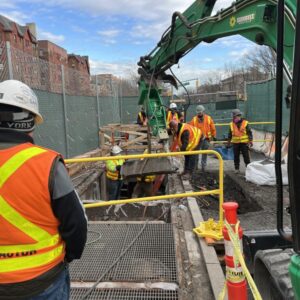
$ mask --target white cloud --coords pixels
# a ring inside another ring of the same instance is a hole
[[[209,63],[213,61],[213,60],[214,59],[207,57],[203,59],[204,64],[205,63]]]
[[[251,53],[252,51],[255,47],[255,45],[252,47],[250,47],[234,51],[229,52],[229,57],[230,55],[231,59],[238,60]]]
[[[74,32],[79,33],[87,33],[87,29],[86,31],[85,29],[81,27],[76,25],[72,25],[71,28]]]
[[[43,40],[48,40],[54,43],[56,43],[63,42],[65,39],[64,35],[56,35],[50,32],[45,31],[41,30],[38,30],[38,39]]]
[[[213,13],[215,13],[221,9],[227,8],[227,7],[231,6],[231,4],[235,1],[231,0],[217,0],[214,7]]]
[[[1,0],[0,5],[0,9],[15,9],[16,7],[17,6],[13,3],[12,2],[11,0]]]
[[[96,32],[101,36],[110,38],[115,37],[120,33],[120,30],[116,29],[112,29],[108,30],[103,30]]]
[[[30,21],[29,16],[25,14],[20,11],[16,10],[11,10],[13,11],[0,11],[0,14],[13,21],[21,25],[24,25],[25,23]]]
[[[133,75],[131,74],[137,74],[137,67],[136,63],[132,62],[133,63],[127,62],[106,62],[99,60],[92,60],[91,58],[90,63],[91,73],[94,74],[112,74],[116,76],[123,77],[129,77]]]

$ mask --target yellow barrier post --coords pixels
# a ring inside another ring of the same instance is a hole
[[[128,155],[124,155],[105,157],[82,158],[78,159],[66,159],[65,164],[76,163],[80,163],[113,160],[124,159],[126,160],[131,159],[152,158],[176,156],[189,155],[210,154],[216,156],[219,161],[219,189],[215,190],[204,191],[187,193],[166,195],[120,200],[103,201],[84,205],[87,208],[91,208],[115,205],[132,203],[165,200],[173,198],[178,198],[199,196],[214,195],[214,194],[219,195],[219,221],[215,221],[212,219],[200,223],[198,227],[194,229],[194,232],[201,237],[210,237],[219,240],[223,238],[222,234],[223,220],[223,210],[222,206],[224,201],[224,165],[222,157],[219,153],[213,150],[200,150],[196,151],[177,152],[163,153],[142,154]]]

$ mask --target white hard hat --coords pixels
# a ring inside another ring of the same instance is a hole
[[[171,103],[170,105],[170,109],[177,109],[177,104],[175,103]]]
[[[112,154],[116,154],[114,155],[121,153],[123,150],[117,145],[116,145],[112,147],[112,152],[111,150]]]
[[[36,124],[39,124],[43,122],[43,118],[39,112],[38,98],[31,88],[25,84],[19,81],[15,80],[7,80],[0,83],[0,104],[4,104],[14,106],[25,110],[34,114]]]
[[[201,112],[203,113],[205,110],[204,106],[202,105],[198,105],[196,108],[196,112],[198,113],[202,113]]]

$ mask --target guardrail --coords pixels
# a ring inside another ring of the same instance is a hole
[[[145,159],[149,158],[172,157],[180,156],[185,155],[191,155],[208,154],[213,155],[218,158],[219,162],[219,189],[195,192],[176,194],[165,195],[148,197],[119,200],[102,201],[100,202],[85,204],[84,207],[89,208],[102,207],[106,206],[123,204],[143,202],[157,201],[161,200],[174,199],[186,197],[190,197],[212,195],[219,195],[219,219],[217,223],[210,219],[206,222],[203,222],[198,229],[198,234],[202,236],[206,236],[213,237],[217,239],[222,239],[223,215],[223,210],[222,206],[224,201],[224,163],[221,155],[217,152],[213,150],[199,150],[197,151],[176,152],[164,153],[141,154],[133,155],[125,155],[105,157],[82,158],[76,159],[66,159],[65,162],[66,164],[77,163],[81,163],[102,161],[123,159],[127,160],[132,159]],[[210,233],[206,233],[208,229]]]
[[[250,122],[247,124],[252,125],[275,125],[275,122]],[[228,126],[231,124],[229,123],[216,123],[215,126]]]

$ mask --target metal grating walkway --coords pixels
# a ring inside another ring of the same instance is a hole
[[[154,224],[148,223],[141,235],[128,251],[108,274],[104,277],[102,281],[124,281],[145,282],[143,281],[177,282],[176,257],[172,224]],[[87,245],[81,259],[72,263],[70,267],[71,281],[96,282],[101,276],[128,246],[140,232],[144,224],[112,224],[93,224],[89,225],[88,243],[95,240],[95,242]],[[109,298],[112,299],[130,299],[126,296],[119,298]],[[157,299],[154,294],[154,298],[138,298],[141,299]],[[162,299],[172,299],[170,298],[159,298]],[[107,298],[98,298],[101,299],[109,299]]]
[[[141,290],[119,289],[107,289],[105,290],[99,290],[93,291],[91,295],[87,298],[90,300],[130,300],[174,300],[178,299],[178,291],[154,290]],[[81,299],[87,289],[71,289],[71,295],[70,299],[73,300]]]

